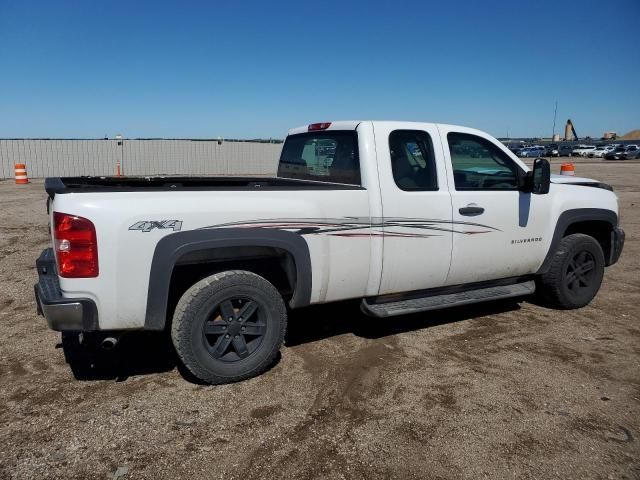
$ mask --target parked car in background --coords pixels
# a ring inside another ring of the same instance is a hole
[[[558,157],[559,155],[559,149],[558,144],[553,143],[546,146],[545,151],[545,156],[554,157]]]
[[[524,147],[523,145],[508,145],[507,148],[516,155],[519,156]]]
[[[636,147],[637,150],[637,145],[628,145],[626,146],[622,145],[615,148],[614,150],[610,151],[604,155],[604,159],[609,160],[622,160],[626,159],[626,154],[629,147]]]
[[[545,148],[541,146],[534,146],[530,147],[527,147],[521,150],[520,155],[522,157],[534,158],[544,156],[546,152]]]
[[[572,153],[573,147],[570,145],[560,145],[558,149],[558,155],[556,156],[571,156],[571,151]]]
[[[596,148],[594,145],[578,145],[577,147],[573,149],[570,156],[577,156],[586,157],[588,154],[590,152]]]
[[[587,155],[589,158],[601,158],[608,152],[612,150],[613,149],[609,146],[597,146],[594,150],[590,151]]]
[[[621,158],[622,159],[635,159],[640,157],[640,148],[636,145],[627,145],[627,146],[626,150],[622,153]]]

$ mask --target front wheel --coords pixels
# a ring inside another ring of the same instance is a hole
[[[604,273],[604,256],[601,246],[593,237],[582,234],[573,234],[563,238],[553,256],[550,268],[537,279],[537,293],[544,303],[553,307],[565,309],[574,309],[582,307],[590,303],[597,293],[601,285]]]
[[[262,373],[273,363],[284,340],[287,318],[285,304],[278,290],[264,278],[248,271],[225,271],[208,277],[198,282],[186,291],[179,301],[174,314],[171,335],[178,356],[190,372],[202,381],[213,384],[229,383],[246,379]]]

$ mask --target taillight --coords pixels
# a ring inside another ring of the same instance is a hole
[[[331,122],[324,122],[322,123],[316,123],[308,125],[308,131],[312,131],[323,130],[327,129],[331,126]]]
[[[82,278],[97,277],[99,272],[98,265],[98,256],[96,232],[93,223],[88,219],[78,216],[58,212],[54,212],[54,242],[59,276],[67,278]]]

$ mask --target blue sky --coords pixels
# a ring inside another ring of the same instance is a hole
[[[551,135],[554,101],[558,100],[558,132],[571,117],[579,135],[600,136],[606,129],[625,133],[640,126],[640,0],[586,1],[494,1],[462,2],[348,1],[246,2],[234,1],[130,2],[0,0],[0,137],[110,137],[121,131],[126,137],[284,137],[288,128],[316,121],[344,119],[395,119],[445,122],[477,127],[498,136]]]

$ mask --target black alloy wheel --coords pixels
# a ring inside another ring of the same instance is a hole
[[[258,301],[243,297],[232,296],[215,306],[210,316],[206,318],[203,327],[203,339],[207,350],[212,357],[223,362],[235,362],[246,358],[255,352],[262,342],[267,329],[266,314],[265,308]]]
[[[596,262],[592,254],[586,250],[582,250],[573,255],[566,268],[565,275],[565,283],[568,290],[573,294],[580,297],[585,290],[592,290],[593,281],[596,277],[596,269],[595,271]]]

